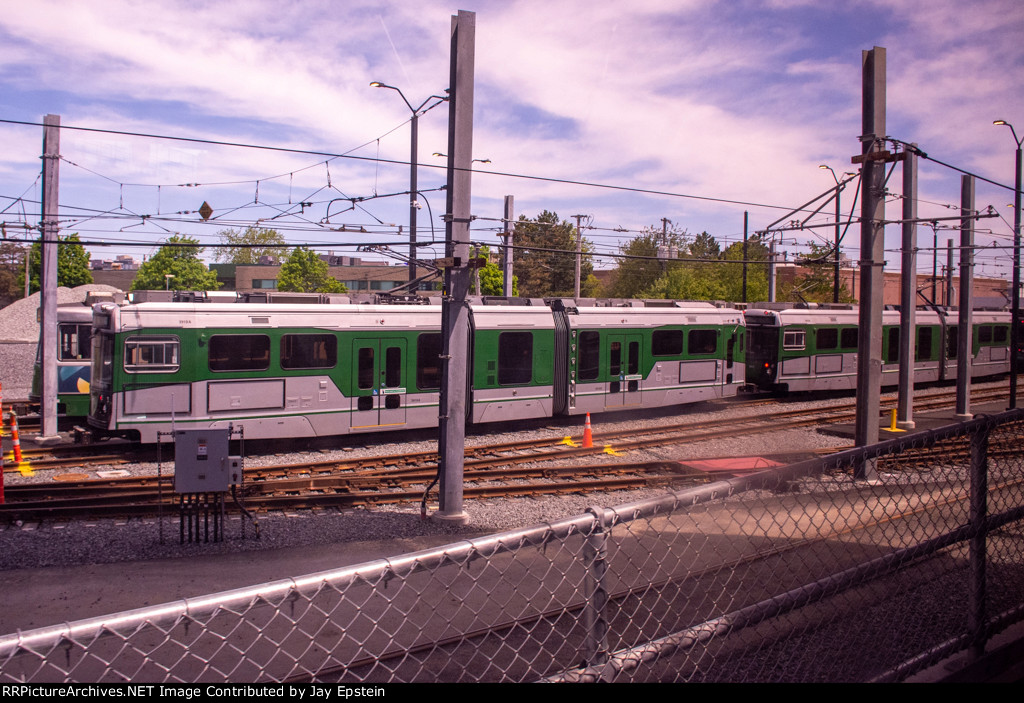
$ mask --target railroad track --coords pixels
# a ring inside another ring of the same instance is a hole
[[[676,461],[605,461],[595,464],[579,464],[580,460],[609,453],[619,454],[740,434],[751,435],[853,420],[855,402],[825,408],[773,412],[766,423],[764,412],[723,420],[672,423],[646,428],[601,433],[599,445],[588,449],[547,438],[466,448],[464,472],[466,498],[589,492],[681,485],[719,478],[723,473],[695,472]],[[260,511],[335,507],[340,508],[423,500],[425,487],[436,477],[437,452],[427,451],[343,460],[326,460],[246,468],[242,496],[247,509]],[[148,515],[174,504],[171,477],[146,476],[29,484],[7,487],[7,505],[0,507],[0,515],[15,519],[69,518],[87,515]],[[31,461],[35,469],[82,466],[83,457],[55,457]],[[945,407],[956,394],[944,390],[917,398],[917,408]],[[129,455],[90,455],[85,460],[105,465],[130,462]],[[973,403],[1004,396],[1002,388],[974,394]],[[578,463],[552,465],[566,460]]]

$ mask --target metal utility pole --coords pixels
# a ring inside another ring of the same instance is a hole
[[[913,418],[913,375],[916,353],[915,327],[917,231],[916,233],[918,169],[916,145],[912,145],[903,152],[903,204],[901,281],[900,330],[897,426],[902,429],[913,429],[915,425]],[[932,340],[935,345],[939,340]]]
[[[776,302],[776,244],[774,239],[770,241],[769,250],[768,279],[769,287],[769,302]]]
[[[481,254],[480,245],[474,245],[473,247],[472,258],[474,262],[473,271],[473,284],[472,288],[473,294],[477,296],[481,295],[480,272],[480,266],[476,264]]]
[[[433,100],[444,101],[448,98],[442,96],[432,95],[423,101],[418,107],[414,107],[399,88],[378,81],[374,81],[369,84],[373,87],[390,89],[397,92],[410,110],[412,114],[410,121],[411,133],[410,178],[410,211],[409,218],[410,240],[409,267],[409,281],[415,280],[418,275],[416,264],[417,254],[417,213],[419,208],[418,197],[418,120],[421,115],[438,104],[424,110],[425,105]]]
[[[1010,366],[1009,409],[1016,409],[1018,365],[1018,350],[1022,341],[1020,335],[1021,316],[1020,311],[1020,294],[1021,280],[1020,276],[1021,224],[1022,157],[1022,139],[1018,139],[1015,130],[1012,125],[1004,120],[997,120],[992,124],[1009,127],[1016,143],[1015,162],[1014,226],[1014,241],[1011,304]]]
[[[506,195],[504,203],[504,234],[505,244],[503,262],[503,296],[508,297],[514,296],[513,279],[513,259],[514,219],[514,199],[512,195]]]
[[[747,302],[747,298],[748,262],[748,218],[749,214],[748,211],[744,211],[743,241],[742,298],[743,303]]]
[[[832,168],[827,165],[821,164],[818,169],[828,170],[832,176],[836,185],[835,192],[835,221],[834,244],[834,270],[833,303],[839,303],[840,285],[840,250],[841,228],[840,224],[841,214],[841,193],[847,181],[840,182],[840,180]],[[853,174],[843,173],[844,176]]]
[[[578,300],[581,296],[581,276],[582,244],[581,221],[586,215],[577,214],[572,217],[577,221],[576,234],[575,271],[574,278],[574,297]]]
[[[884,164],[889,155],[885,150],[886,120],[886,49],[878,47],[862,52],[862,154],[852,160],[863,165],[860,258],[861,300],[859,308],[859,324],[857,386],[857,405],[855,419],[855,443],[858,447],[878,443],[882,362],[882,323],[884,244]],[[854,468],[855,479],[873,479],[876,475],[874,462],[869,461]]]
[[[949,239],[947,242],[947,264],[945,274],[945,291],[944,304],[946,308],[954,306],[953,285],[954,255],[954,247],[953,240]]]
[[[973,415],[970,411],[970,398],[973,336],[972,311],[973,260],[975,200],[975,180],[973,176],[963,175],[962,179],[961,198],[961,236],[958,314],[957,385],[956,416],[962,420],[972,419]]]
[[[835,225],[834,248],[834,274],[833,297],[833,303],[838,303],[840,295],[840,248],[841,230],[840,226],[841,210],[841,195],[842,187],[837,183],[837,187],[835,199]]]
[[[41,432],[37,441],[45,442],[57,439],[57,403],[58,377],[56,364],[57,354],[57,306],[59,210],[60,115],[45,115],[44,120],[43,152],[41,240],[42,265],[40,283],[41,322],[40,327],[41,388],[40,399]]]
[[[466,301],[470,278],[469,258],[475,53],[475,12],[460,11],[452,17],[451,40],[446,226],[446,256],[454,264],[445,269],[445,286],[442,303],[442,373],[439,414],[440,509],[435,517],[464,523],[469,520],[463,509],[463,480],[468,379],[469,329],[469,307]]]

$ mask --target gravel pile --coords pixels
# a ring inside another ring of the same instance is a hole
[[[3,385],[3,397],[8,400],[26,401],[31,390],[31,382],[39,335],[39,324],[36,319],[40,301],[40,294],[36,293],[26,298],[16,301],[0,310],[0,381]],[[58,287],[57,295],[58,305],[84,302],[89,291],[117,291],[118,289],[107,285],[89,284],[73,288]]]
[[[36,314],[40,304],[40,293],[36,292],[28,297],[14,302],[0,310],[0,342],[23,342],[38,343],[39,325]],[[57,305],[85,302],[88,291],[114,292],[120,290],[108,285],[88,284],[72,288],[61,287],[57,289]]]

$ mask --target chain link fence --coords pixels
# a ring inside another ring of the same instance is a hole
[[[631,681],[772,682],[899,680],[965,648],[980,655],[989,636],[1024,617],[1024,458],[1020,452],[1024,412],[1015,411],[836,455],[612,508],[595,507],[574,518],[342,569],[0,638],[0,676],[4,681],[171,682],[326,681],[332,682]]]

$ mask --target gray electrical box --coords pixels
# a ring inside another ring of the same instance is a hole
[[[178,430],[174,431],[175,462],[174,491],[180,493],[226,492],[241,479],[241,458],[229,455],[230,429],[191,430]]]

